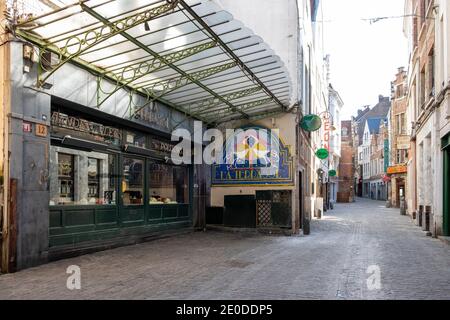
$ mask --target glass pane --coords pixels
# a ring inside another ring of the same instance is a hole
[[[122,189],[122,196],[124,205],[143,205],[143,199],[144,181],[143,177],[144,165],[144,161],[142,160],[130,158],[124,158],[123,166]]]
[[[150,188],[149,193],[150,197],[149,202],[151,204],[184,204],[189,202],[189,196],[188,169],[185,167],[168,165],[157,163],[152,163],[150,166],[150,182],[149,180]]]
[[[116,204],[116,178],[115,180],[116,174],[115,176],[116,168],[116,157],[112,155],[109,155],[108,160],[108,170],[107,174],[101,177],[107,181],[105,181],[107,186],[104,192],[104,203],[107,204]]]
[[[74,159],[73,155],[64,154],[60,153],[58,156],[58,183],[59,195],[58,204],[69,204],[73,203],[74,199]]]
[[[93,158],[88,158],[88,172],[87,170],[88,176],[88,202],[91,203],[95,204],[99,202],[100,180],[100,174],[99,176],[100,167],[99,169],[100,164],[100,160]]]
[[[139,147],[144,148],[146,148],[146,134],[128,132],[126,134],[126,143],[129,144]]]
[[[115,156],[96,152],[89,152],[72,149],[51,147],[52,158],[56,160],[51,162],[50,167],[50,205],[112,205],[116,204],[115,162]]]

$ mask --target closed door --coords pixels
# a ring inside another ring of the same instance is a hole
[[[443,232],[445,236],[450,236],[450,147],[447,147],[444,151],[444,159],[443,182],[443,210]]]

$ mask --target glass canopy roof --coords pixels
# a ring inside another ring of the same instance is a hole
[[[76,2],[37,17],[24,16],[15,27],[15,35],[40,46],[40,70],[38,85],[42,86],[48,78],[67,62],[74,62],[98,75],[98,108],[118,90],[123,89],[145,96],[149,101],[158,100],[191,116],[210,123],[219,123],[233,119],[246,118],[285,111],[290,101],[291,87],[288,72],[280,58],[257,36],[231,15],[210,1],[192,0],[88,0]]]

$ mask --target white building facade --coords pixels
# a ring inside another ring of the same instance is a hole
[[[338,176],[329,178],[329,193],[331,202],[336,203],[337,201],[338,186],[339,174],[338,170],[340,162],[341,156],[341,114],[344,103],[341,97],[337,91],[330,84],[328,88],[329,92],[329,111],[331,115],[332,121],[332,129],[330,133],[330,155],[329,170],[335,170]]]
[[[408,78],[408,119],[411,119],[412,125],[409,129],[412,133],[412,138],[408,164],[407,195],[407,210],[421,228],[434,236],[449,236],[449,190],[450,110],[450,57],[449,47],[450,35],[449,31],[450,3],[444,0],[406,0],[405,8],[404,32],[409,41],[411,57]]]

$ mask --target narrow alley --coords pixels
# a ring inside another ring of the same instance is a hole
[[[194,233],[116,249],[59,261],[0,277],[0,299],[217,299],[450,299],[450,268],[450,247],[439,240],[429,237],[412,223],[410,217],[400,215],[398,209],[386,209],[383,202],[360,199],[354,204],[337,204],[335,210],[327,212],[323,219],[313,221],[310,236],[268,236],[245,233],[225,233],[213,231]],[[66,271],[70,265],[79,266],[81,271],[81,290],[69,290],[66,286],[67,276]],[[381,275],[381,290],[369,290],[367,284],[370,273],[366,273],[371,266],[378,267]]]

